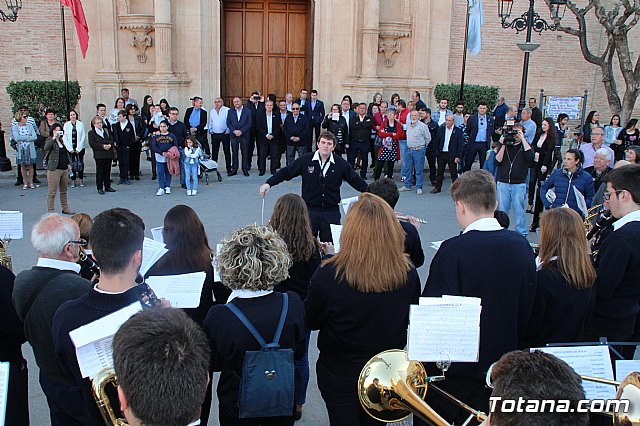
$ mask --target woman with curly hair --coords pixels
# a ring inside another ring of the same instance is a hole
[[[221,373],[217,389],[219,404],[219,422],[221,426],[268,425],[293,425],[293,395],[289,395],[292,402],[288,416],[240,418],[240,410],[244,407],[239,399],[240,387],[245,356],[248,351],[260,351],[261,346],[253,335],[228,305],[232,305],[243,314],[267,343],[273,342],[280,318],[284,313],[284,322],[279,339],[279,349],[292,349],[294,360],[301,359],[305,351],[304,307],[300,298],[295,292],[278,293],[273,291],[275,285],[285,280],[292,263],[285,241],[270,227],[252,225],[235,231],[224,241],[217,262],[223,283],[232,290],[226,305],[216,305],[211,308],[205,320],[204,325],[211,349],[212,369]]]

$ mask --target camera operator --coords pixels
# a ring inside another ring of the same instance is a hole
[[[527,187],[526,180],[528,172],[533,160],[534,155],[530,145],[524,136],[522,124],[506,120],[503,135],[500,141],[501,147],[496,155],[495,160],[498,170],[497,186],[499,210],[509,213],[512,203],[514,211],[516,231],[526,237],[527,231],[525,217],[525,203]]]
[[[44,153],[47,166],[47,178],[48,184],[47,207],[49,213],[54,212],[54,205],[56,194],[59,189],[62,213],[71,215],[75,213],[70,210],[68,203],[67,192],[69,172],[71,161],[69,153],[65,148],[63,142],[63,137],[64,133],[60,124],[56,123],[50,129],[51,137],[46,140],[44,148]]]

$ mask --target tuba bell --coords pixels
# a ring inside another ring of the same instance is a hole
[[[9,242],[8,240],[0,239],[0,265],[4,266],[10,270],[12,270],[12,259],[10,255],[8,253],[8,246]]]
[[[640,425],[640,372],[632,372],[625,377],[622,382],[594,377],[581,375],[582,380],[611,385],[618,386],[618,388],[615,399],[629,401],[629,409],[626,413],[622,412],[602,413],[608,416],[612,417],[612,422],[614,426],[636,426]]]
[[[98,373],[92,380],[92,393],[98,408],[107,426],[128,426],[125,419],[118,418],[112,406],[109,398],[106,393],[106,388],[108,385],[117,386],[117,380],[113,368],[105,368]]]

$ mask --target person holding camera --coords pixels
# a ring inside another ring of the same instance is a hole
[[[86,133],[84,125],[79,119],[78,113],[74,110],[70,110],[67,115],[68,120],[64,125],[64,131],[63,140],[65,147],[70,154],[72,169],[72,173],[71,177],[72,181],[71,187],[75,187],[76,178],[80,180],[80,187],[84,187],[83,177],[84,171],[84,159],[86,143]]]
[[[533,150],[524,135],[522,125],[515,123],[510,130],[508,123],[500,141],[501,145],[494,159],[498,169],[497,176],[498,209],[507,213],[513,204],[516,231],[526,237],[527,233],[525,214],[525,203],[527,192],[526,179],[534,157]]]
[[[47,199],[47,206],[49,214],[54,212],[54,205],[56,193],[60,191],[60,200],[62,208],[62,213],[71,215],[75,213],[70,210],[68,203],[67,192],[69,168],[71,162],[71,158],[63,142],[63,137],[64,133],[62,127],[59,123],[55,123],[51,128],[51,137],[46,140],[44,148],[47,171],[48,192]]]

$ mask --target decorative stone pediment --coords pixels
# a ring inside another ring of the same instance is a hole
[[[133,33],[129,44],[137,49],[137,58],[140,63],[146,63],[147,59],[146,51],[148,47],[152,46],[153,40],[149,33],[154,31],[154,15],[129,14],[131,15],[122,15],[118,17],[119,28],[122,30],[127,30]]]
[[[388,68],[393,66],[393,54],[401,52],[401,44],[399,39],[405,37],[410,37],[411,33],[411,23],[395,22],[380,22],[378,51],[383,53],[385,57],[385,64]]]

